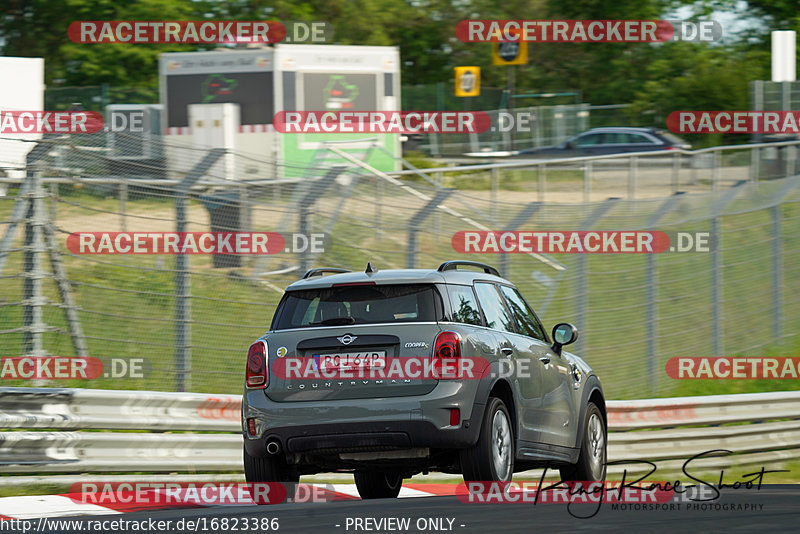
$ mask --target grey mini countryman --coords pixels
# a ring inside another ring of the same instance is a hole
[[[369,265],[363,273],[330,268],[314,269],[289,286],[277,307],[269,331],[251,345],[248,354],[242,411],[245,474],[248,482],[282,482],[293,488],[301,475],[333,471],[352,472],[361,498],[397,497],[404,478],[432,470],[463,475],[466,481],[510,481],[514,472],[542,466],[558,467],[563,480],[597,481],[605,479],[607,431],[605,402],[600,381],[585,360],[561,349],[577,339],[577,328],[564,322],[553,327],[552,340],[517,288],[490,266],[470,261],[447,261],[436,269],[378,270]]]

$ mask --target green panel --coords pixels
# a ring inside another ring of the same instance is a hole
[[[280,134],[281,154],[283,165],[283,177],[292,177],[313,176],[314,172],[311,168],[316,150],[299,148],[300,141],[306,142],[325,141],[340,141],[376,138],[394,157],[377,148],[372,149],[366,163],[379,170],[386,172],[401,170],[400,163],[398,159],[401,155],[396,146],[396,140],[399,134],[331,134],[322,133],[318,134]],[[317,156],[317,162],[313,164],[314,168],[324,168],[339,164],[354,165],[328,151],[327,157],[322,160],[322,153]],[[341,149],[359,159],[362,158],[367,149],[357,148]]]

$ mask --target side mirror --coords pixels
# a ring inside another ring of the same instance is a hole
[[[552,335],[554,342],[552,348],[557,354],[561,355],[562,351],[562,346],[570,344],[574,342],[578,339],[578,330],[574,325],[567,323],[560,323],[555,325],[552,331]]]
[[[574,142],[570,141],[568,141],[564,144],[564,148],[567,149],[571,150],[575,148],[575,146]]]

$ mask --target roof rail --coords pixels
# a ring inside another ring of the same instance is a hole
[[[329,268],[317,268],[309,270],[303,275],[302,279],[307,279],[312,277],[321,275],[325,273],[346,273],[351,272],[350,270],[337,268],[327,267]]]
[[[473,261],[461,260],[453,260],[451,261],[447,261],[443,263],[438,267],[437,271],[441,272],[451,270],[457,270],[458,266],[471,266],[481,268],[483,269],[484,273],[500,277],[499,272],[495,268],[483,263]]]

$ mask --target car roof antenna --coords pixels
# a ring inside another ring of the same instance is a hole
[[[368,262],[365,271],[366,274],[372,274],[379,271],[372,266],[371,262]]]

